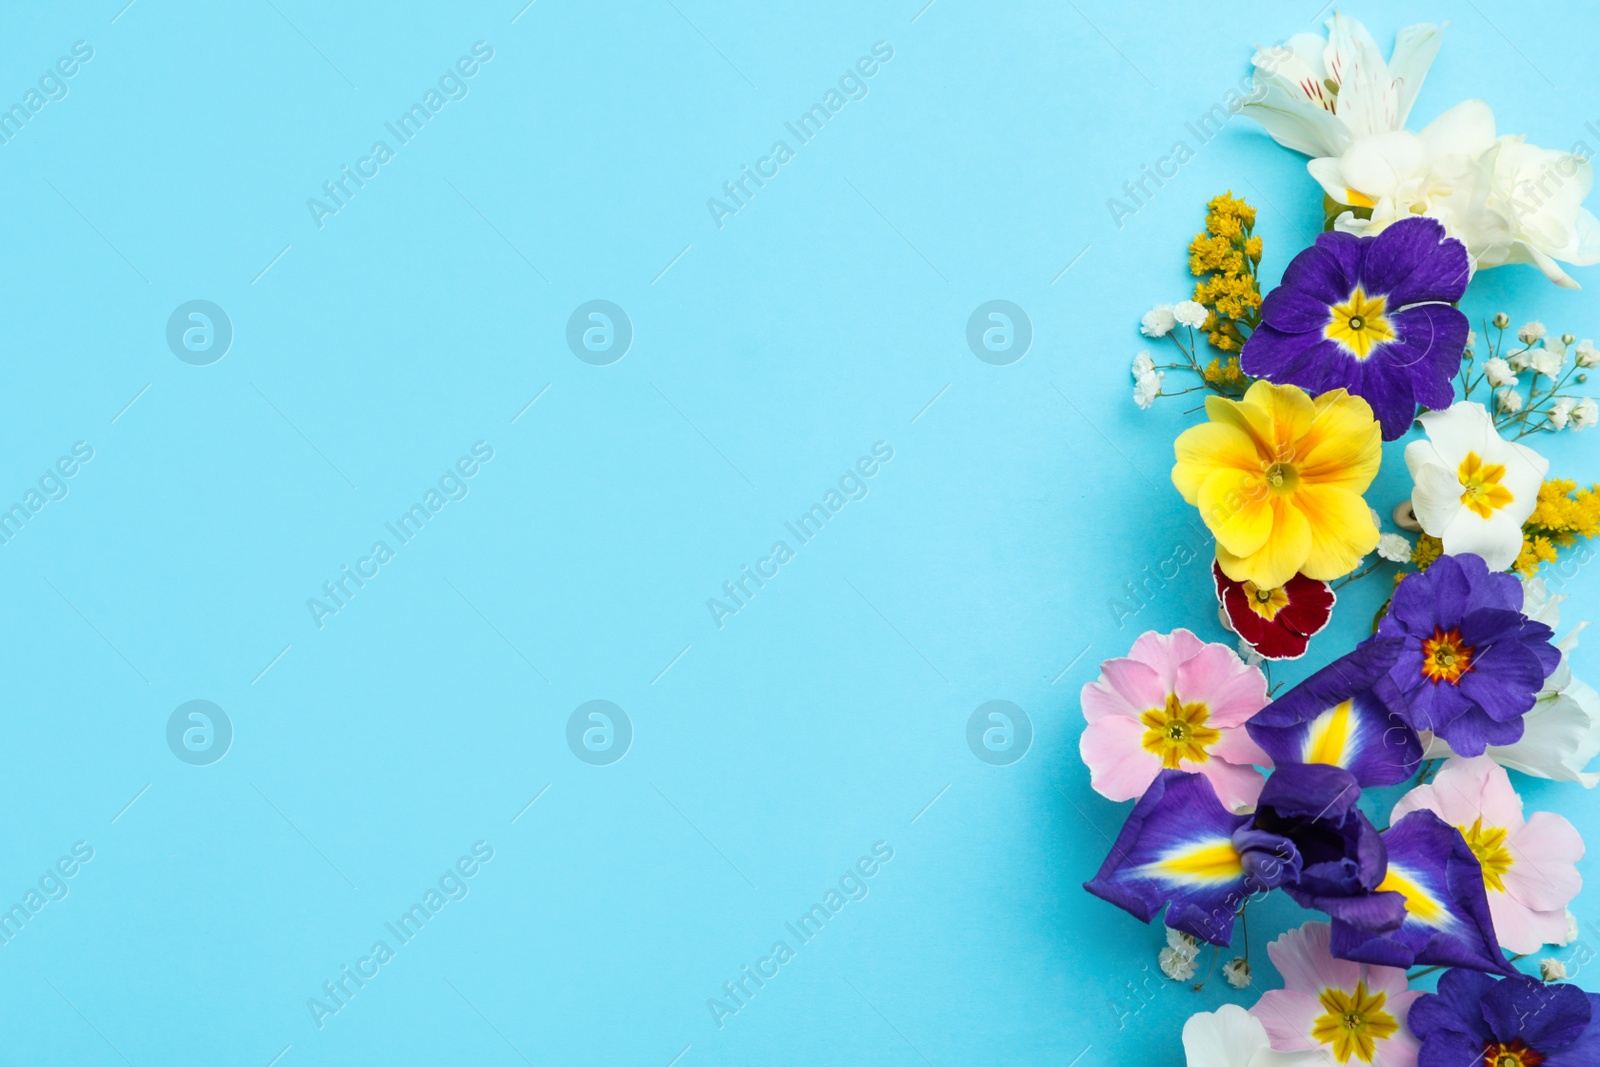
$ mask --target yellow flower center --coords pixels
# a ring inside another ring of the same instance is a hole
[[[1545,1062],[1546,1057],[1537,1051],[1528,1047],[1518,1038],[1508,1044],[1492,1043],[1486,1046],[1482,1064],[1486,1067],[1537,1067]]]
[[[1144,749],[1161,757],[1164,768],[1178,769],[1182,760],[1200,764],[1209,759],[1208,747],[1221,739],[1220,731],[1207,725],[1210,711],[1205,703],[1182,704],[1175,693],[1169,695],[1163,708],[1149,709],[1139,717],[1146,730],[1141,741]]]
[[[1326,987],[1318,998],[1326,1012],[1313,1022],[1311,1034],[1314,1039],[1329,1047],[1339,1063],[1348,1063],[1353,1057],[1363,1063],[1372,1063],[1375,1057],[1377,1041],[1384,1040],[1396,1033],[1400,1025],[1392,1014],[1383,1010],[1387,997],[1382,991],[1369,994],[1362,980],[1352,992]]]
[[[1284,587],[1272,588],[1261,587],[1252,582],[1247,581],[1242,585],[1248,606],[1257,614],[1270,621],[1274,619],[1277,613],[1289,603],[1289,597]]]
[[[1513,853],[1506,847],[1507,829],[1499,827],[1483,827],[1481,815],[1470,827],[1458,827],[1470,849],[1480,862],[1485,886],[1489,891],[1504,892],[1503,875],[1510,870],[1514,862]]]
[[[1386,296],[1368,297],[1360,286],[1356,286],[1347,303],[1331,307],[1331,319],[1324,329],[1324,337],[1340,344],[1360,360],[1368,359],[1375,345],[1395,339],[1394,330],[1385,316]]]
[[[1501,464],[1484,464],[1476,452],[1469,452],[1458,467],[1458,479],[1463,488],[1460,499],[1462,504],[1484,519],[1491,519],[1494,512],[1513,502],[1515,496],[1501,482],[1506,472],[1505,466]]]
[[[1462,676],[1472,669],[1472,662],[1476,648],[1464,643],[1458,628],[1445,631],[1436,626],[1432,637],[1422,642],[1423,663],[1421,669],[1422,675],[1436,684],[1443,681],[1458,685]]]
[[[1273,492],[1279,494],[1292,494],[1300,487],[1299,471],[1291,464],[1284,461],[1275,461],[1265,466],[1263,475],[1266,486]]]

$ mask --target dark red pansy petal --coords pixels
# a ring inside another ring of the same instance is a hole
[[[1213,575],[1219,599],[1235,632],[1261,656],[1271,659],[1295,659],[1306,653],[1310,638],[1325,627],[1331,616],[1334,597],[1331,587],[1326,583],[1296,575],[1284,588],[1290,600],[1270,621],[1252,608],[1242,584],[1227,577],[1214,562]]]
[[[1318,633],[1329,623],[1336,598],[1331,586],[1327,583],[1298,575],[1285,586],[1291,601],[1278,614],[1276,621],[1308,638]]]

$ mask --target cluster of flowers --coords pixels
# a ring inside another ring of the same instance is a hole
[[[1492,319],[1494,334],[1482,370],[1474,374],[1474,336],[1470,334],[1461,372],[1463,396],[1470,398],[1480,386],[1493,393],[1497,430],[1516,429],[1518,438],[1540,431],[1582,430],[1600,420],[1600,408],[1594,398],[1562,393],[1568,383],[1585,384],[1588,370],[1600,365],[1600,350],[1590,338],[1578,342],[1573,335],[1547,336],[1545,325],[1537,321],[1524,324],[1515,335],[1521,346],[1507,351],[1505,332],[1511,321],[1503,311]],[[1530,372],[1525,391],[1521,375]],[[1573,363],[1566,365],[1570,353]]]
[[[1177,436],[1172,482],[1217,540],[1212,575],[1223,626],[1238,636],[1238,650],[1182,630],[1146,633],[1083,688],[1081,753],[1096,792],[1135,805],[1088,891],[1148,923],[1162,915],[1169,934],[1159,962],[1169,978],[1192,978],[1202,943],[1228,947],[1248,903],[1276,889],[1329,918],[1280,935],[1268,950],[1285,983],[1253,1005],[1194,1015],[1183,1031],[1190,1067],[1380,1064],[1384,1067],[1563,1067],[1600,1064],[1600,999],[1569,984],[1558,960],[1543,961],[1540,979],[1521,974],[1514,961],[1577,937],[1568,905],[1580,890],[1584,839],[1560,814],[1525,812],[1506,770],[1594,787],[1600,776],[1584,769],[1600,751],[1600,695],[1571,676],[1576,629],[1558,642],[1559,602],[1536,573],[1563,548],[1600,534],[1600,491],[1546,478],[1550,464],[1519,437],[1595,424],[1595,401],[1561,392],[1600,359],[1596,346],[1528,324],[1506,345],[1509,318],[1498,314],[1482,370],[1474,370],[1473,333],[1458,306],[1477,267],[1530,262],[1563,286],[1575,284],[1554,262],[1600,263],[1600,223],[1580,206],[1591,181],[1586,161],[1495,136],[1487,106],[1470,100],[1415,135],[1401,129],[1439,42],[1436,26],[1402,30],[1389,65],[1361,24],[1335,14],[1327,40],[1302,34],[1262,59],[1252,111],[1278,142],[1314,157],[1310,168],[1329,196],[1328,230],[1290,262],[1279,285],[1261,296],[1253,209],[1230,194],[1210,201],[1205,231],[1189,247],[1195,297],[1145,314],[1140,331],[1176,342],[1182,361],[1134,360],[1135,402],[1150,407],[1172,369],[1196,374],[1207,419]],[[1301,657],[1332,617],[1338,586],[1384,566],[1405,564],[1367,639],[1274,699],[1262,663]],[[1419,539],[1388,533],[1364,496],[1379,471],[1383,448],[1421,426],[1403,450],[1413,490],[1394,518]],[[1369,790],[1412,782],[1380,829]],[[1251,985],[1247,946],[1222,972],[1234,988]],[[1440,970],[1436,993],[1410,982]],[[1202,366],[1202,338],[1224,354]]]

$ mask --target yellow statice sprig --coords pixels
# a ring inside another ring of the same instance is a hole
[[[1232,399],[1242,398],[1254,380],[1242,371],[1238,355],[1251,331],[1258,325],[1261,296],[1256,270],[1262,258],[1262,240],[1253,234],[1256,209],[1229,193],[1208,201],[1205,232],[1197,235],[1188,247],[1190,272],[1199,277],[1192,299],[1153,308],[1143,316],[1140,329],[1147,338],[1169,337],[1181,352],[1181,360],[1157,363],[1148,350],[1139,352],[1132,364],[1135,403],[1147,409],[1157,398],[1207,390]],[[1198,377],[1198,384],[1169,391],[1164,383],[1168,371],[1187,371]],[[1205,363],[1200,354],[1201,336],[1223,354]]]
[[[1252,233],[1257,211],[1246,202],[1232,196],[1231,191],[1209,201],[1205,232],[1196,235],[1189,247],[1189,269],[1198,278],[1192,298],[1209,312],[1204,328],[1211,345],[1225,353],[1238,353],[1252,330],[1259,325],[1262,296],[1257,272],[1262,256],[1262,239]]]
[[[1600,536],[1600,485],[1582,489],[1574,481],[1551,479],[1543,482],[1538,492],[1535,509],[1523,526],[1523,547],[1514,565],[1515,571],[1527,577],[1535,574],[1543,564],[1556,562],[1559,550]]]

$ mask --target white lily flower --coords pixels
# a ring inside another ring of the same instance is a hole
[[[1593,185],[1593,168],[1585,158],[1571,153],[1529,145],[1521,135],[1501,137],[1486,162],[1491,171],[1487,203],[1488,211],[1504,220],[1504,232],[1472,234],[1467,243],[1480,269],[1513,263],[1530,263],[1563,288],[1579,288],[1578,284],[1557,265],[1557,261],[1583,266],[1600,263],[1600,219],[1582,207]]]
[[[1546,679],[1532,709],[1524,717],[1524,735],[1512,745],[1488,746],[1485,753],[1499,765],[1536,777],[1580,783],[1588,789],[1600,784],[1600,774],[1584,769],[1600,752],[1600,693],[1571,675],[1570,657],[1586,624],[1581,622],[1556,643],[1563,656],[1557,669]],[[1560,626],[1559,604],[1566,596],[1552,596],[1542,578],[1525,578],[1523,614],[1554,629]],[[1424,759],[1447,758],[1454,754],[1446,742],[1426,734]]]
[[[1364,236],[1377,234],[1398,220],[1418,214],[1432,216],[1444,224],[1449,235],[1462,239],[1475,259],[1487,238],[1473,236],[1505,228],[1503,222],[1485,207],[1490,172],[1483,160],[1496,143],[1493,111],[1480,100],[1466,100],[1440,115],[1419,132],[1399,130],[1377,133],[1356,140],[1340,154],[1311,160],[1307,169],[1336,203],[1372,209],[1370,219],[1358,219],[1348,211],[1335,220],[1338,229]]]
[[[1337,229],[1361,235],[1374,235],[1399,219],[1422,213],[1440,220],[1450,235],[1464,241],[1476,270],[1520,262],[1534,265],[1559,286],[1576,289],[1578,284],[1557,265],[1557,261],[1580,265],[1600,264],[1600,220],[1581,206],[1593,183],[1592,166],[1579,155],[1528,145],[1522,135],[1496,136],[1493,112],[1483,101],[1467,100],[1446,111],[1418,133],[1401,130],[1375,133],[1358,139],[1338,154],[1312,159],[1307,169],[1336,203],[1372,209],[1370,219],[1359,219],[1347,211],[1336,220]]]
[[[1386,64],[1373,37],[1359,21],[1336,13],[1327,23],[1327,39],[1311,33],[1296,34],[1281,46],[1258,51],[1251,61],[1256,68],[1251,95],[1243,107],[1280,145],[1312,157],[1338,156],[1357,138],[1402,128],[1440,45],[1441,26],[1418,24],[1399,31],[1391,58]]]
[[[1550,463],[1528,446],[1504,441],[1495,430],[1490,414],[1477,402],[1459,402],[1444,410],[1426,412],[1419,418],[1429,439],[1410,442],[1404,455],[1414,483],[1411,505],[1424,531],[1440,539],[1447,554],[1474,553],[1484,558],[1492,571],[1511,567],[1523,545],[1522,525],[1535,508],[1537,493]]]
[[[1324,1051],[1280,1052],[1272,1049],[1264,1025],[1254,1016],[1238,1005],[1225,1004],[1216,1011],[1196,1013],[1185,1022],[1182,1037],[1187,1067],[1327,1067],[1333,1062]]]

